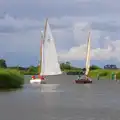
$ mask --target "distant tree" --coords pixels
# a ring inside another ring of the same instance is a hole
[[[71,63],[67,61],[66,64],[66,65],[71,66]]]
[[[82,71],[86,71],[86,68],[83,68]]]
[[[28,70],[30,72],[36,72],[37,74],[37,68],[33,66],[30,66]]]
[[[18,64],[16,67],[17,70],[20,70],[20,66]]]
[[[93,65],[91,67],[90,65],[90,70],[102,69],[98,66],[94,65]]]
[[[81,71],[81,68],[76,67],[71,65],[71,63],[69,62],[64,62],[66,63],[61,63],[60,66],[61,70],[70,70]]]
[[[0,59],[0,68],[7,68],[7,65],[5,60],[4,59]]]
[[[66,68],[64,66],[66,65],[63,63],[61,63],[60,66],[61,70],[64,70]]]
[[[65,62],[67,63],[62,63],[60,64],[61,70],[68,69],[66,70],[70,70],[72,67],[70,62]]]
[[[72,66],[71,67],[71,63],[67,61],[65,65],[66,69],[70,70]]]

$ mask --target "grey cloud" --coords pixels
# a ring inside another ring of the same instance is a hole
[[[0,26],[0,33],[13,33],[22,32],[26,32],[30,30],[33,30],[40,29],[39,25],[38,27],[28,27],[22,28],[18,28],[11,26]]]
[[[7,0],[3,1],[3,6],[2,4],[0,12],[8,11],[13,14],[17,16],[18,14],[21,16],[28,16],[38,18],[52,17],[57,16],[57,17],[66,16],[95,16],[109,13],[110,14],[118,13],[120,9],[119,4],[120,3],[118,0],[114,0],[114,2],[112,2],[109,0],[99,1],[101,0],[87,0],[83,1],[75,0],[76,1],[72,0],[52,0],[48,1],[48,0],[29,0],[30,1],[26,0],[20,2],[12,0],[13,1],[11,1]]]
[[[109,23],[105,22],[93,22],[91,25],[92,29],[103,31],[115,32],[119,32],[120,30],[120,25],[108,22]]]
[[[22,19],[17,18],[17,19],[9,15],[6,15],[0,18],[0,33],[12,33],[19,32],[23,32],[31,30],[39,30],[44,28],[44,22],[39,20],[25,19],[26,18]],[[68,29],[70,26],[67,24],[60,24],[62,23],[54,24],[53,22],[50,24],[53,30],[56,29]]]
[[[26,31],[34,29],[39,29],[40,27],[40,22],[35,20],[25,19],[17,19],[11,16],[7,15],[6,15],[1,18],[0,19],[0,33],[11,33],[23,31]]]
[[[67,29],[68,28],[69,30],[70,26],[68,25],[61,25],[57,24],[59,25],[50,24],[52,29]]]
[[[0,26],[0,33],[11,33],[16,32],[16,29],[12,27]]]

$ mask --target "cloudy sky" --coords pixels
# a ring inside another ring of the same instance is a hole
[[[120,68],[120,47],[119,49],[120,43],[120,5],[119,7],[120,1],[118,0],[61,0],[0,0],[0,57],[6,59],[8,65],[20,65],[25,66],[34,65],[38,64],[39,56],[40,36],[40,32],[43,28],[46,16],[49,18],[49,23],[51,27],[54,37],[56,41],[56,45],[59,56],[60,61],[70,61],[76,66],[84,66],[85,60],[86,45],[89,29],[91,32],[91,64],[95,64],[100,65],[102,68],[104,64],[108,63],[113,64],[117,64]]]

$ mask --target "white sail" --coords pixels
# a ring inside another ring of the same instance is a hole
[[[46,23],[44,37],[44,41],[42,49],[42,63],[41,74],[44,75],[55,75],[62,74],[60,67],[60,64],[58,62],[58,56],[56,50],[54,38],[53,38],[52,34],[48,21]]]
[[[89,33],[88,39],[87,48],[86,61],[86,70],[85,75],[88,75],[89,70],[90,66],[90,31]]]

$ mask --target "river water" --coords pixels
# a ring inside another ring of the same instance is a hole
[[[43,85],[39,86],[31,86],[28,81],[29,77],[29,76],[25,77],[25,84],[23,89],[11,92],[1,92],[0,95],[0,120],[120,120],[120,84],[116,83],[115,82],[115,81],[104,80],[98,81],[93,81],[93,84],[79,85],[71,83],[74,78],[75,80],[75,76],[72,76],[62,75],[60,76],[52,76],[48,78],[48,84]]]

